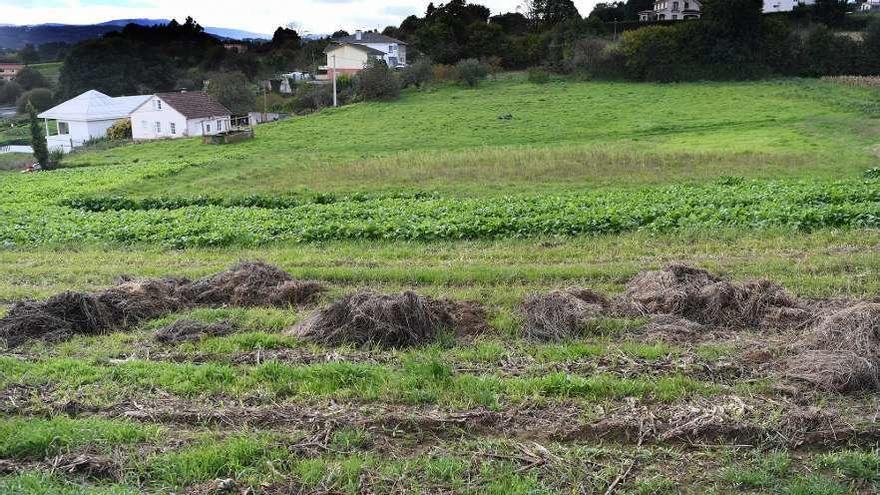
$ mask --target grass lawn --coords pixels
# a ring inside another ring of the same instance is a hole
[[[234,484],[234,493],[456,493],[532,494],[609,493],[653,494],[698,493],[852,494],[880,490],[876,392],[834,393],[818,391],[779,374],[798,331],[708,328],[694,341],[646,335],[646,316],[597,316],[579,336],[555,343],[524,339],[521,301],[530,294],[576,286],[618,296],[635,274],[680,260],[738,281],[769,278],[803,299],[875,299],[880,291],[880,184],[862,175],[875,165],[880,97],[873,92],[807,80],[661,85],[559,81],[535,86],[516,76],[468,90],[447,86],[406,92],[399,102],[354,105],[258,127],[256,140],[218,148],[183,139],[70,154],[65,170],[34,174],[0,173],[0,316],[16,301],[111,287],[120,277],[204,277],[241,260],[266,260],[300,279],[319,280],[328,286],[317,307],[364,287],[387,293],[405,290],[481,304],[489,327],[480,336],[403,349],[316,345],[285,332],[310,314],[314,307],[205,307],[175,312],[122,331],[0,350],[0,492],[31,494],[211,493],[221,485]],[[156,342],[154,332],[180,319],[231,324],[235,333],[170,344]]]

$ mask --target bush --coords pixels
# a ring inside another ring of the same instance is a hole
[[[31,90],[37,88],[48,88],[50,85],[43,75],[38,71],[29,67],[25,67],[17,74],[14,80],[19,85],[25,90]]]
[[[242,115],[254,110],[255,104],[255,98],[252,86],[248,81],[245,75],[240,72],[223,72],[212,74],[209,79],[209,83],[205,91],[215,98],[235,115]]]
[[[478,86],[481,81],[487,77],[488,73],[488,67],[477,59],[466,59],[459,61],[456,65],[456,70],[459,82],[460,82],[471,88]]]
[[[433,68],[429,60],[423,58],[408,66],[404,69],[401,75],[401,83],[404,88],[412,86],[419,88],[433,80],[434,74]]]
[[[432,67],[433,77],[434,81],[452,81],[458,79],[458,75],[455,67],[451,65],[443,64],[437,64]]]
[[[319,110],[325,107],[332,106],[333,100],[332,89],[332,85],[326,84],[327,85],[305,84],[298,88],[293,106],[294,113],[307,113]]]
[[[19,114],[26,113],[28,102],[32,103],[37,112],[42,112],[52,107],[54,102],[53,94],[49,89],[43,88],[36,88],[22,94],[16,101],[16,108]]]
[[[585,38],[575,42],[570,56],[566,61],[566,71],[600,77],[613,77],[622,75],[625,62],[619,49],[615,44],[600,38]]]
[[[107,138],[111,140],[126,140],[132,138],[132,125],[130,119],[119,119],[107,130]]]
[[[16,102],[23,92],[21,86],[14,82],[7,82],[0,80],[0,104],[12,104]]]
[[[373,61],[363,70],[356,75],[355,80],[356,93],[364,100],[369,101],[386,101],[398,98],[400,94],[400,82],[395,72],[383,62],[377,61]]]
[[[528,81],[535,84],[545,84],[549,82],[550,78],[548,72],[540,68],[530,68],[528,72]]]

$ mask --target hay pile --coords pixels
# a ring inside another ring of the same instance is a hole
[[[324,285],[317,282],[294,280],[288,273],[273,265],[257,261],[255,262],[240,262],[224,272],[200,279],[181,288],[181,292],[192,305],[220,306],[224,305],[250,307],[259,306],[286,306],[313,303],[326,289]]]
[[[822,389],[840,392],[859,390],[880,390],[880,303],[860,303],[853,306],[831,313],[820,320],[818,324],[794,344],[800,352],[788,361],[786,374],[791,377],[807,381]]]
[[[409,291],[398,294],[382,294],[369,291],[360,291],[343,298],[316,312],[289,330],[290,334],[308,341],[326,345],[354,344],[359,346],[374,345],[391,348],[398,348],[421,345],[432,342],[444,331],[453,330],[455,319],[448,309],[434,300]]]
[[[774,283],[764,280],[735,283],[722,279],[703,270],[680,264],[672,264],[663,270],[643,272],[630,281],[622,298],[622,304],[632,312],[642,315],[667,314],[679,316],[702,324],[729,327],[757,327],[778,325],[781,319],[786,321],[786,326],[806,323],[810,318],[810,314],[795,297]]]
[[[709,329],[704,325],[687,319],[672,315],[666,314],[651,315],[649,322],[643,328],[645,335],[651,340],[659,340],[679,343],[696,342],[700,340],[709,333]]]
[[[164,344],[174,344],[184,342],[196,342],[208,337],[225,336],[234,332],[235,328],[230,322],[226,321],[210,324],[192,320],[184,319],[176,321],[170,325],[159,329],[154,335],[155,340]]]
[[[131,328],[142,322],[176,312],[201,306],[275,306],[282,307],[312,303],[326,290],[325,285],[315,282],[294,280],[290,275],[275,266],[260,262],[242,262],[223,272],[191,282],[185,279],[172,278],[140,280],[124,279],[114,286],[96,293],[68,292],[60,293],[44,301],[25,301],[14,304],[6,316],[0,319],[0,341],[4,341],[7,347],[14,348],[29,340],[38,339],[53,342],[64,340],[76,334],[99,334]]]
[[[10,348],[15,347],[30,339],[41,339],[51,342],[61,341],[75,334],[98,334],[113,326],[112,314],[107,306],[99,301],[94,295],[75,292],[64,292],[54,296],[43,302],[26,301],[14,304],[10,309],[7,315],[0,319],[0,336]]]
[[[544,294],[534,294],[527,297],[522,303],[521,310],[525,318],[523,330],[525,337],[541,341],[558,341],[578,336],[582,334],[590,320],[598,316],[609,305],[609,301],[602,295],[588,289],[576,288],[571,288],[563,290],[557,290]]]

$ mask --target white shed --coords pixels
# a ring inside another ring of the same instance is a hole
[[[231,127],[231,112],[207,93],[199,91],[192,92],[160,93],[149,97],[131,113],[132,131],[134,140],[145,140],[194,136],[213,135],[229,131]]]
[[[105,137],[108,129],[118,120],[127,119],[133,110],[149,99],[149,95],[115,97],[111,97],[94,90],[90,90],[39,114],[38,118],[43,118],[46,126],[47,145],[50,150],[60,150],[68,152],[90,140]],[[50,135],[49,119],[57,122],[57,130],[55,134]]]

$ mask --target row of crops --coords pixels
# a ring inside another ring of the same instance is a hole
[[[109,169],[105,167],[23,176],[0,177],[0,244],[8,247],[89,243],[110,244],[153,244],[171,247],[261,245],[276,242],[298,243],[337,240],[413,240],[417,241],[572,236],[618,233],[637,230],[668,232],[682,229],[701,230],[732,227],[749,229],[782,228],[809,230],[832,227],[841,228],[880,227],[880,179],[856,179],[840,181],[760,181],[729,178],[705,185],[685,185],[605,192],[455,198],[428,192],[350,194],[295,194],[279,198],[274,196],[165,198],[129,198],[111,194],[115,188],[159,174],[173,173],[185,164],[167,164],[159,166]]]

